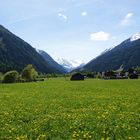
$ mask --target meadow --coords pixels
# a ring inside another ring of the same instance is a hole
[[[140,140],[140,80],[97,80],[87,79],[84,81],[72,81],[66,80],[62,78],[56,78],[54,79],[50,79],[43,82],[24,83],[10,84],[0,84],[0,140],[42,140]]]

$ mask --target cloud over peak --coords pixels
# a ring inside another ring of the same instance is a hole
[[[81,11],[81,16],[87,16],[87,12],[83,11],[82,13]]]
[[[61,13],[58,13],[58,17],[63,18],[61,19],[67,20],[69,18],[67,16]]]
[[[90,37],[91,40],[96,41],[105,41],[109,40],[110,34],[103,31],[99,31],[101,32],[96,32],[91,34]]]
[[[121,24],[122,26],[126,26],[130,25],[131,21],[132,18],[134,14],[132,13],[127,13],[123,20],[122,19]]]

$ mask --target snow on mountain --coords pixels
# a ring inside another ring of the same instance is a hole
[[[130,41],[134,41],[140,39],[140,32],[138,33],[137,33],[133,35],[132,36],[130,39]]]
[[[70,71],[78,67],[81,67],[85,65],[85,62],[80,60],[69,60],[62,58],[58,58],[56,61],[65,68],[69,71]]]
[[[35,48],[33,49],[37,50],[35,51],[39,53],[41,51],[39,49]]]

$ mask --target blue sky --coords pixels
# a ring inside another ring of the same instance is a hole
[[[44,50],[50,54],[54,59],[61,58],[77,60],[81,60],[87,62],[99,55],[103,51],[108,48],[112,48],[135,33],[140,32],[140,0],[21,0],[0,0],[0,24],[1,24],[36,48]]]

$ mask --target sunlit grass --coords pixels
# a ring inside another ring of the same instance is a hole
[[[29,83],[15,84],[0,84],[0,139],[40,139],[63,140],[71,139],[75,140],[84,139],[109,140],[118,139],[122,140],[123,139],[132,139],[136,140],[140,139],[140,108],[140,80],[91,80],[91,79],[83,81],[69,81],[62,79],[57,78],[55,79],[51,79],[44,82]]]

